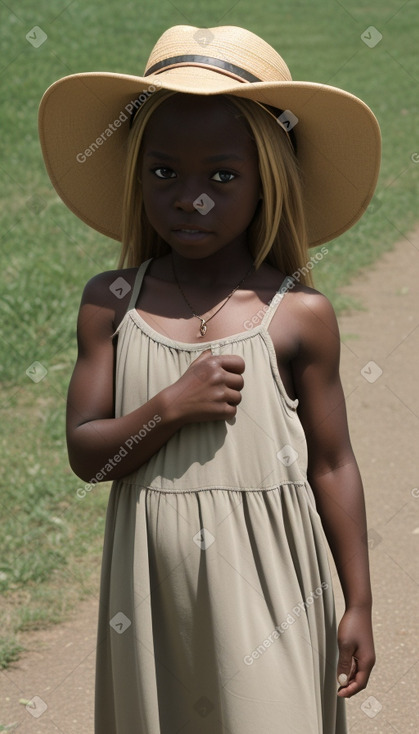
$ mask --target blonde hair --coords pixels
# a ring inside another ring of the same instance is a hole
[[[300,175],[297,160],[286,132],[281,129],[276,119],[260,106],[249,100],[223,94],[225,102],[236,109],[245,119],[257,148],[262,192],[263,197],[248,228],[249,247],[257,269],[265,259],[287,276],[299,271],[299,282],[308,285],[312,285],[311,273],[306,266],[308,259],[308,243],[302,196]],[[175,93],[163,89],[152,95],[138,112],[134,120],[128,143],[126,177],[123,205],[122,244],[119,267],[137,267],[148,258],[161,256],[170,252],[170,248],[151,226],[144,211],[141,184],[139,180],[139,156],[144,133],[151,116],[162,103]]]

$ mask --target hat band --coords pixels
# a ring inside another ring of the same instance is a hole
[[[193,65],[209,67],[217,71],[233,77],[240,81],[249,82],[260,82],[260,79],[246,70],[222,59],[198,55],[182,55],[171,57],[158,62],[145,71],[144,77],[155,73],[160,73],[166,69],[186,65]]]

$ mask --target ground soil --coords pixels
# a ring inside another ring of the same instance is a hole
[[[341,369],[353,445],[364,480],[369,524],[368,539],[374,595],[374,620],[377,660],[368,688],[347,702],[348,728],[352,734],[406,734],[419,730],[419,713],[416,701],[419,682],[418,615],[419,478],[418,474],[419,394],[417,383],[419,348],[419,228],[401,241],[372,268],[359,275],[345,291],[364,307],[345,314],[339,318],[342,340]],[[25,734],[92,734],[97,610],[97,596],[79,606],[67,623],[30,635],[23,641],[28,650],[13,666],[0,674],[0,725]],[[342,598],[335,575],[337,615],[343,611]],[[30,713],[23,702],[35,698],[35,704]]]

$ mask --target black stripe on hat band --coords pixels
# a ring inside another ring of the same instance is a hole
[[[216,58],[198,55],[180,55],[162,60],[146,70],[144,76],[163,71],[167,67],[173,67],[179,65],[196,64],[205,65],[227,73],[232,74],[247,82],[260,82],[261,80],[249,72],[229,62]]]

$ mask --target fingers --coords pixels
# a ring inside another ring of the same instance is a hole
[[[228,372],[225,376],[225,385],[229,388],[235,390],[242,391],[244,384],[244,379],[241,374],[232,372]]]
[[[355,658],[352,658],[348,673],[343,672],[339,672],[341,668],[340,661],[338,667],[338,681],[340,685],[337,694],[340,697],[348,698],[356,694],[365,688],[366,688],[370,675],[372,667],[372,664],[364,663]]]
[[[347,696],[352,689],[355,675],[357,671],[357,662],[351,654],[344,650],[340,653],[337,671],[337,678],[340,685],[338,695],[343,696],[343,695]]]
[[[352,654],[352,649],[341,644],[337,670],[337,678],[341,686],[346,686],[353,676],[357,668],[356,660]]]
[[[338,628],[338,638],[339,656],[337,668],[337,680],[340,687],[337,692],[337,696],[348,698],[364,689],[367,685],[370,674],[375,663],[375,655],[371,619],[371,609],[368,605],[349,608],[345,611]]]
[[[346,685],[339,688],[337,694],[340,697],[349,698],[354,695],[358,693],[362,690],[366,688],[368,681],[370,673],[369,671],[364,671],[358,670],[355,674],[353,679],[349,681]]]
[[[244,360],[239,355],[212,355],[210,351],[206,350],[195,359],[190,368],[196,376],[203,381],[213,378],[220,380],[228,387],[237,390],[242,390],[244,383],[243,377],[240,375],[244,372],[245,366]]]
[[[215,355],[209,350],[205,350],[193,361],[179,381],[184,388],[181,393],[183,400],[181,408],[183,419],[187,422],[217,420],[225,420],[235,417],[238,406],[242,399],[241,392],[244,386],[243,372],[245,367],[244,361],[240,356],[231,354],[223,355]]]
[[[192,369],[202,377],[209,378],[213,376],[232,388],[241,390],[244,384],[244,380],[242,376],[244,369],[244,361],[239,357],[237,363],[234,355],[226,355],[222,357],[218,356],[208,357],[201,362],[199,357],[192,364]],[[232,360],[225,358],[232,357]]]
[[[243,373],[245,369],[245,363],[242,357],[238,355],[228,354],[230,355],[220,355],[219,358],[221,365],[226,371],[239,374]]]
[[[195,363],[208,357],[208,356],[212,356],[212,354],[211,349],[207,349],[202,352],[199,355],[194,361]]]
[[[194,361],[194,365],[205,360],[211,358],[217,361],[221,367],[230,372],[235,372],[241,374],[245,369],[245,363],[242,357],[238,355],[230,354],[214,355],[210,348],[202,352]]]
[[[237,407],[241,401],[242,397],[239,389],[226,389],[224,397],[226,403],[232,406]]]

